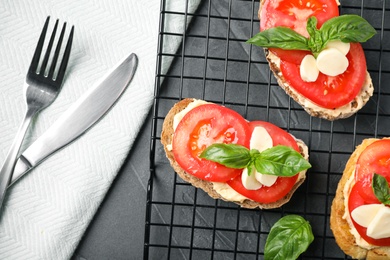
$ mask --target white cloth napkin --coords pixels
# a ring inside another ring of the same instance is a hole
[[[3,162],[23,116],[25,108],[22,88],[28,67],[46,16],[51,15],[51,27],[57,18],[75,26],[75,36],[66,78],[62,91],[54,103],[38,115],[27,134],[24,147],[28,146],[41,134],[74,102],[105,75],[115,65],[133,52],[137,54],[139,59],[138,69],[132,82],[119,101],[101,121],[75,142],[56,153],[14,185],[8,192],[0,218],[0,259],[69,259],[124,161],[151,106],[153,100],[160,10],[160,1],[126,0],[70,0],[64,1],[42,0],[0,0],[0,164]],[[167,31],[182,33],[186,26],[183,15],[170,15]],[[186,0],[169,0],[167,4],[167,10],[185,12]],[[165,42],[165,47],[171,54],[179,47],[180,37],[175,41]],[[201,0],[188,0],[188,12],[194,12]],[[164,72],[168,69],[170,62],[164,62]]]

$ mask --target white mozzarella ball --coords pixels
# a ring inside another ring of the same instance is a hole
[[[331,76],[336,76],[341,74],[345,72],[349,65],[349,62],[345,55],[343,54],[338,50],[334,48],[329,48],[331,49],[325,49],[321,51],[317,58],[317,66],[320,72],[326,75]]]
[[[247,168],[245,168],[242,173],[241,178],[242,183],[244,187],[248,190],[256,190],[262,187],[262,184],[260,183],[256,180],[254,172],[253,172],[249,176]]]
[[[315,82],[317,79],[319,74],[319,70],[317,67],[316,60],[314,56],[309,54],[310,55],[306,55],[303,59],[300,66],[300,75],[303,81],[310,82]]]
[[[268,187],[272,186],[276,181],[278,177],[279,176],[270,175],[266,174],[262,174],[256,171],[255,173],[255,177],[257,181],[258,181],[265,186]]]
[[[350,43],[345,43],[340,40],[335,40],[328,42],[325,48],[326,49],[334,48],[338,50],[345,55],[347,55],[350,49]]]

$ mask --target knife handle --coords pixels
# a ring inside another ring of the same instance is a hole
[[[9,184],[12,178],[12,174],[15,167],[16,162],[19,151],[24,139],[25,134],[30,124],[31,120],[34,116],[39,110],[37,106],[29,106],[26,113],[22,123],[19,128],[15,138],[13,142],[5,160],[0,171],[0,209],[1,209],[5,196],[6,191]]]

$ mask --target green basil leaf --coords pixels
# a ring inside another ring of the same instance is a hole
[[[365,42],[376,34],[376,30],[363,18],[357,15],[343,15],[332,18],[325,22],[319,30],[317,28],[317,19],[314,17],[309,17],[306,28],[310,36],[308,39],[293,30],[289,28],[280,26],[271,28],[263,31],[257,34],[246,42],[252,44],[262,47],[271,48],[279,48],[287,50],[308,50],[312,52],[315,57],[322,50],[323,50],[328,42],[334,40],[340,40],[344,42]]]
[[[278,145],[261,152],[254,160],[254,165],[257,171],[263,174],[265,174],[288,177],[296,175],[298,173],[311,167],[310,163],[299,153],[290,147]]]
[[[323,39],[327,42],[334,40],[340,40],[344,42],[365,42],[376,34],[376,30],[363,18],[357,15],[344,15],[335,17],[328,20],[324,23],[320,29],[321,34]]]
[[[247,167],[248,171],[248,173],[249,177],[252,173],[254,169],[253,170],[254,165],[254,161],[256,157],[260,156],[260,151],[256,149],[251,149],[250,152],[251,159],[250,162],[249,162]]]
[[[313,16],[314,17],[310,17],[307,22],[307,30],[310,36],[308,42],[308,46],[312,52],[316,56],[323,48],[323,41],[321,33],[317,28],[317,18]]]
[[[219,143],[221,144],[213,144],[208,147],[203,151],[199,157],[222,164],[229,168],[233,168],[238,169],[246,168],[251,160],[250,151],[245,147],[240,145],[234,144],[225,144]]]
[[[375,195],[380,202],[386,205],[390,205],[390,190],[389,185],[385,177],[382,176],[378,174],[374,173],[372,181],[372,188],[373,190]]]
[[[279,145],[268,149],[260,153],[259,151],[254,149],[250,150],[243,146],[235,144],[212,144],[201,153],[199,157],[205,159],[216,162],[230,168],[239,169],[248,168],[248,172],[252,172],[253,165],[259,173],[285,177],[293,176],[298,173],[311,167],[310,163],[299,153],[290,147]]]
[[[271,229],[266,241],[264,252],[264,260],[276,260],[297,259],[299,255],[306,251],[308,247],[314,239],[310,223],[300,216],[296,215],[288,215],[278,220]]]
[[[262,47],[271,48],[279,48],[287,50],[309,50],[307,40],[308,39],[291,29],[286,27],[274,27],[269,29],[268,29],[256,34],[256,35],[246,42],[252,44]]]

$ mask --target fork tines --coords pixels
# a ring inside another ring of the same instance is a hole
[[[74,26],[72,26],[62,60],[56,76],[54,74],[56,67],[61,48],[62,43],[66,29],[66,22],[64,22],[51,63],[47,76],[48,80],[57,81],[60,85],[64,77],[70,54],[72,42],[73,40]],[[41,55],[50,18],[49,15],[46,20],[43,28],[29,69],[29,73],[32,73],[44,75],[45,73],[48,62],[55,38],[59,20],[57,19],[52,32],[41,66],[38,71],[38,67]]]

